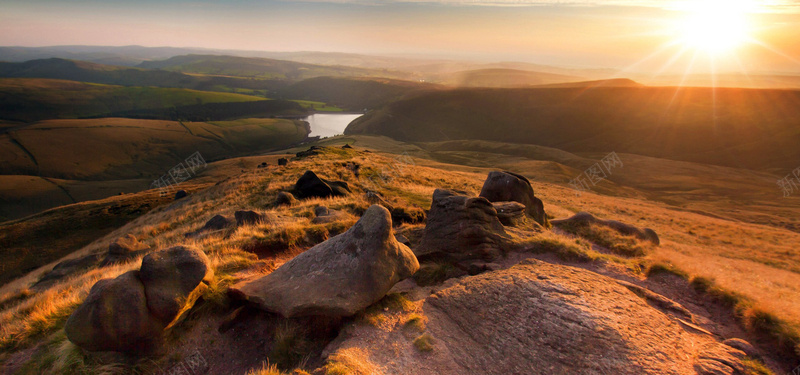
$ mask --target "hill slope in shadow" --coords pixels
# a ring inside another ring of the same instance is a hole
[[[622,152],[669,159],[744,168],[773,170],[778,174],[787,174],[800,163],[800,149],[793,145],[800,143],[800,91],[692,88],[600,88],[466,89],[425,93],[389,104],[360,118],[346,129],[346,134],[378,134],[405,141],[422,142],[472,139],[548,146],[571,152]]]

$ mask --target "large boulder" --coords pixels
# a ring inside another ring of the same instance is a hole
[[[497,216],[497,212],[491,203],[483,197],[469,197],[450,190],[438,189],[434,192],[431,208],[427,218],[427,222],[423,236],[418,247],[413,250],[419,258],[444,258],[449,261],[457,262],[467,260],[477,260],[492,261],[502,254],[509,238]]]
[[[349,194],[350,190],[347,183],[342,181],[332,181],[323,179],[317,176],[314,172],[309,170],[304,173],[294,186],[294,193],[299,198],[307,198],[316,197],[325,198],[335,196],[344,196]]]
[[[64,328],[68,339],[76,345],[89,351],[141,352],[151,347],[154,342],[158,341],[166,325],[152,314],[148,308],[144,286],[139,277],[139,271],[130,271],[115,278],[100,280],[92,287],[88,296],[80,306],[69,317]]]
[[[177,246],[152,253],[143,258],[140,273],[141,280],[144,285],[147,298],[147,305],[153,315],[167,325],[178,317],[184,308],[191,306],[207,287],[214,274],[207,256],[200,250],[184,246]]]
[[[172,248],[152,253],[143,258],[141,270],[128,272],[113,279],[104,279],[97,282],[81,305],[71,314],[65,325],[65,331],[69,340],[88,351],[145,352],[161,341],[164,331],[180,319],[182,312],[188,310],[207,287],[213,276],[209,260],[202,251],[182,246]]]
[[[563,228],[576,227],[591,225],[598,225],[610,228],[624,235],[633,236],[643,241],[648,241],[656,245],[660,245],[660,240],[656,232],[649,228],[641,228],[614,220],[604,220],[597,218],[591,214],[586,212],[580,212],[567,219],[557,220],[553,220],[552,223],[554,226]]]
[[[247,300],[263,309],[281,314],[285,317],[311,316],[318,315],[336,317],[351,316],[379,300],[399,281],[412,275],[420,268],[417,259],[408,247],[397,242],[393,234],[389,211],[383,207],[374,205],[369,208],[358,222],[347,231],[315,246],[286,263],[270,274],[252,281],[243,282],[231,288],[234,295]]]
[[[534,196],[534,191],[529,180],[523,176],[512,172],[507,172],[493,171],[488,176],[484,183],[479,196],[485,198],[491,202],[502,202],[513,201],[523,204],[526,208],[526,214],[533,218],[536,222],[546,227],[549,225],[542,200]]]

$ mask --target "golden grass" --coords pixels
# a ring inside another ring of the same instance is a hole
[[[440,165],[432,162],[393,168],[394,158],[377,153],[362,154],[357,151],[338,151],[331,154],[291,163],[282,169],[252,170],[191,196],[182,204],[160,207],[85,247],[81,252],[103,251],[115,238],[129,233],[157,249],[181,243],[196,246],[208,254],[218,278],[203,296],[202,309],[224,309],[227,305],[226,286],[241,280],[270,272],[295,255],[351,226],[358,212],[369,207],[363,196],[367,189],[377,189],[393,206],[428,208],[434,188],[450,188],[478,192],[488,170]],[[548,212],[564,216],[579,211],[588,211],[595,215],[655,229],[663,243],[641,258],[628,259],[592,250],[587,240],[560,235],[546,231],[515,239],[521,248],[540,253],[554,253],[565,260],[591,262],[620,262],[636,272],[642,263],[651,264],[648,273],[671,272],[690,279],[700,277],[714,280],[713,287],[723,291],[735,291],[748,308],[739,308],[744,324],[753,329],[766,330],[791,342],[800,330],[800,283],[796,244],[800,242],[800,235],[783,229],[723,220],[675,210],[663,204],[630,198],[608,197],[586,192],[577,197],[571,189],[555,185],[535,183],[537,194],[545,201]],[[58,333],[66,317],[80,303],[97,280],[118,275],[139,266],[140,259],[129,263],[93,270],[58,283],[48,290],[33,294],[22,292],[26,284],[0,298],[0,353],[9,354]],[[290,189],[298,177],[309,168],[324,178],[348,181],[354,193],[347,197],[303,200],[289,207],[268,208],[279,191]],[[272,214],[277,220],[188,240],[183,235],[197,229],[217,213],[232,217],[234,211],[243,209]],[[370,373],[375,366],[353,349],[332,355],[324,368],[327,374],[348,373]],[[392,182],[384,185],[366,184],[366,177],[357,177],[340,164],[344,160],[351,160],[376,170],[394,171]],[[367,323],[381,325],[378,317],[384,308],[412,311],[411,302],[398,295],[391,295],[375,304],[363,316]],[[311,225],[309,215],[318,204],[351,213],[352,219],[325,225]],[[64,355],[50,362],[62,368],[73,366],[76,358],[69,355],[71,348],[62,336],[54,343]],[[417,280],[427,274],[433,284],[446,276],[447,270],[423,264]],[[261,259],[244,249],[253,244],[260,244],[277,250],[275,254]],[[408,324],[424,328],[424,321],[410,319]],[[99,365],[81,361],[87,368],[100,369]]]
[[[369,361],[368,357],[363,350],[356,348],[347,348],[349,349],[338,350],[329,356],[327,363],[323,367],[324,375],[370,375],[376,373],[377,366]]]

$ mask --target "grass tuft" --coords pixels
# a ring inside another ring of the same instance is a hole
[[[434,262],[435,263],[427,263],[421,264],[420,268],[413,276],[413,278],[418,285],[423,286],[429,286],[439,284],[448,279],[460,276],[464,273],[451,264]]]
[[[434,348],[433,343],[434,341],[432,336],[428,333],[424,333],[416,338],[413,343],[416,349],[422,352],[428,352],[433,351]]]
[[[383,313],[387,311],[402,312],[414,311],[415,307],[414,303],[409,300],[401,294],[397,293],[393,293],[387,295],[379,301],[370,306],[360,313],[358,321],[374,326],[378,326],[386,321],[386,318]]]
[[[676,276],[686,280],[690,280],[690,275],[683,271],[670,264],[662,263],[656,263],[649,266],[646,273],[648,277],[660,274],[668,274]]]
[[[270,359],[277,367],[287,369],[296,367],[301,364],[308,354],[312,343],[307,339],[305,329],[293,322],[287,321],[282,324],[278,325],[273,336],[272,348],[268,355]]]
[[[639,257],[647,255],[652,250],[653,246],[632,236],[626,236],[611,228],[605,226],[593,224],[571,224],[567,225],[562,225],[560,228],[568,232],[586,239],[594,243],[607,249],[615,254],[628,257]]]
[[[425,321],[424,317],[418,314],[411,314],[407,320],[404,325],[405,328],[415,330],[419,332],[423,332],[426,328]]]
[[[773,375],[775,374],[760,361],[749,357],[741,359],[745,369],[744,375]]]

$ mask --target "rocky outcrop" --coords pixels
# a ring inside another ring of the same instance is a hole
[[[178,191],[177,191],[174,197],[175,200],[178,200],[187,197],[188,193],[184,190],[180,190]]]
[[[64,328],[68,339],[85,350],[94,351],[144,352],[160,341],[164,330],[179,320],[181,313],[191,307],[213,277],[209,260],[202,251],[184,246],[177,246],[172,248],[152,253],[144,258],[140,270],[127,272],[113,279],[100,280],[92,288],[88,296],[69,317]]]
[[[240,226],[256,225],[263,222],[267,221],[268,217],[264,215],[258,213],[254,211],[246,211],[242,210],[240,211],[235,211],[234,215],[237,227]]]
[[[123,262],[133,259],[147,252],[150,249],[146,245],[138,241],[136,237],[130,234],[119,238],[109,246],[107,255],[100,264],[100,266],[105,266],[111,264]]]
[[[615,230],[624,235],[633,236],[643,241],[648,241],[656,245],[660,245],[660,240],[655,231],[649,228],[639,228],[635,226],[612,220],[603,220],[595,217],[589,213],[581,212],[567,219],[557,220],[553,220],[552,224],[557,227],[566,228],[593,225],[605,226]]]
[[[723,344],[743,352],[748,356],[752,358],[761,358],[761,356],[757,349],[751,344],[745,340],[737,338],[733,338],[729,339],[726,339]]]
[[[418,247],[414,249],[416,255],[421,258],[443,258],[449,261],[456,262],[468,260],[475,260],[492,261],[502,254],[509,238],[497,216],[497,212],[490,202],[484,198],[478,197],[469,197],[450,190],[437,189],[434,193],[431,207],[423,236]]]
[[[208,233],[212,233],[221,230],[231,227],[234,223],[232,219],[229,218],[222,215],[215,215],[204,224],[204,226],[194,231],[186,233],[184,237],[191,238],[198,237]]]
[[[378,329],[366,325],[349,328],[347,336],[327,347],[328,358],[339,358],[357,350],[356,364],[375,365],[370,374],[441,374],[446,375],[479,374],[501,375],[514,374],[619,374],[626,375],[659,374],[690,375],[714,367],[725,371],[700,373],[740,374],[741,362],[737,353],[728,350],[711,336],[686,330],[670,316],[652,307],[644,300],[611,278],[586,270],[532,260],[527,260],[513,267],[451,281],[425,299],[420,310],[413,313],[425,319],[424,329],[432,344],[432,351],[421,353],[408,338],[408,328],[403,325],[407,315],[401,318],[396,328]],[[385,313],[389,320],[399,318],[390,311]]]
[[[214,274],[207,256],[200,250],[183,246],[176,246],[171,248],[149,254],[143,258],[140,273],[140,278],[145,287],[148,308],[152,314],[163,322],[169,323],[175,319],[185,307],[193,305],[194,301],[205,291],[207,284],[211,282]]]
[[[497,213],[498,218],[503,225],[510,226],[517,226],[523,224],[526,218],[526,206],[517,202],[494,202],[493,205]]]
[[[291,193],[287,192],[279,192],[276,198],[275,202],[275,206],[284,206],[282,205],[290,206],[296,203],[297,199]]]
[[[265,310],[275,312],[287,317],[319,315],[337,317],[351,316],[382,298],[395,283],[412,275],[419,267],[417,260],[408,247],[397,242],[393,234],[390,213],[383,207],[374,205],[369,208],[358,222],[347,231],[311,248],[264,277],[236,285],[232,289],[232,294],[249,301]]]
[[[299,198],[307,198],[316,197],[325,198],[335,196],[344,196],[349,194],[350,190],[347,183],[342,181],[332,181],[319,178],[314,172],[309,170],[304,173],[294,186],[294,194]]]
[[[314,211],[316,217],[310,221],[314,224],[321,224],[334,222],[343,220],[348,218],[347,214],[341,211],[335,210],[330,209],[324,206],[317,206]]]
[[[491,202],[506,202],[511,201],[523,204],[526,208],[525,212],[538,223],[546,227],[549,226],[543,203],[539,198],[535,197],[533,188],[529,180],[521,175],[510,172],[503,172],[495,171],[490,173],[484,183],[479,196],[485,198]]]
[[[322,146],[311,146],[310,148],[304,151],[300,151],[295,154],[297,158],[304,158],[313,156],[321,154],[322,150],[326,150],[326,147]]]
[[[404,223],[414,224],[423,223],[425,220],[425,215],[424,211],[418,208],[414,207],[396,207],[391,209],[391,214],[393,222],[397,225]]]
[[[707,343],[701,347],[694,366],[698,375],[745,375],[745,367],[741,361],[746,355],[746,353],[732,347],[715,343]]]
[[[371,204],[379,204],[385,207],[390,210],[392,209],[392,206],[384,199],[380,193],[373,191],[367,191],[364,196],[366,201]]]

